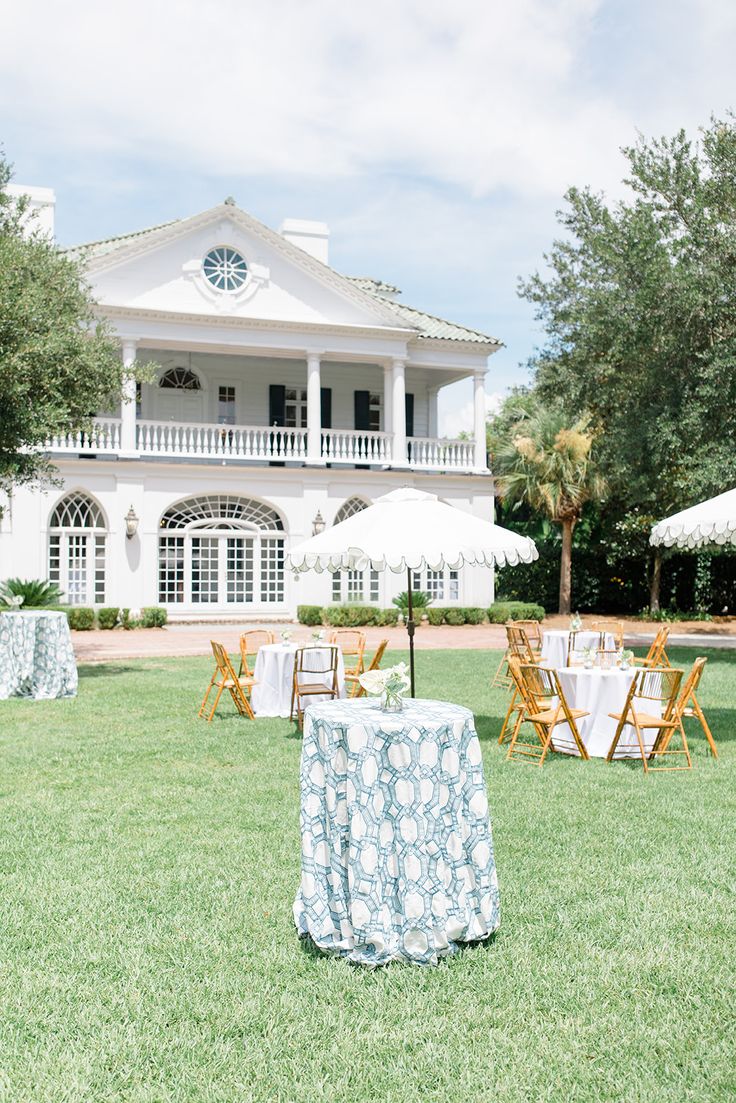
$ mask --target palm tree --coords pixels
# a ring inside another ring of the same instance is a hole
[[[602,498],[607,488],[591,454],[595,436],[588,417],[581,417],[571,425],[562,410],[556,407],[536,405],[519,411],[518,419],[512,420],[500,441],[493,457],[493,468],[500,497],[512,506],[527,505],[562,527],[562,547],[560,568],[559,613],[569,614],[571,610],[572,548],[574,528],[581,516],[585,503],[594,498]]]

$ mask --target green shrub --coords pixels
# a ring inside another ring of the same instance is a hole
[[[463,609],[465,622],[467,624],[476,625],[484,623],[487,614],[483,608],[473,607]]]
[[[450,607],[445,610],[445,623],[454,626],[465,624],[465,610],[461,608],[456,608]]]
[[[382,627],[391,626],[396,626],[398,622],[399,613],[398,609],[394,608],[392,609],[384,609],[376,610],[376,615],[375,624]]]
[[[140,627],[142,623],[140,617],[131,616],[131,610],[128,608],[122,608],[120,612],[120,619],[123,629],[130,630]]]
[[[167,622],[167,611],[164,607],[144,607],[141,611],[141,619],[142,627],[147,628],[160,628],[165,626]]]
[[[311,626],[319,626],[323,624],[324,612],[321,606],[311,605],[299,605],[297,608],[297,619],[300,624]]]
[[[510,620],[544,620],[545,612],[543,607],[535,603],[527,603],[519,601],[495,602],[488,610],[488,618],[491,623],[503,624]]]
[[[112,629],[117,625],[120,611],[118,607],[102,607],[97,612],[98,628],[107,630]]]
[[[427,609],[428,624],[438,626],[445,623],[445,615],[447,610],[444,608],[436,607]]]
[[[66,609],[67,618],[70,628],[79,631],[91,630],[94,626],[95,622],[95,611],[91,608],[80,606],[74,606]]]
[[[352,605],[341,605],[339,606],[328,606],[323,610],[326,622],[333,627],[343,627],[352,628],[377,624],[378,610],[372,606]]]
[[[25,580],[17,578],[11,578],[0,584],[0,608],[3,604],[5,598],[14,597],[20,597],[24,599],[20,608],[35,609],[57,605],[63,596],[57,584],[41,580]]]

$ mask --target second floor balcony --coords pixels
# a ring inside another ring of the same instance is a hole
[[[57,436],[47,443],[51,454],[150,460],[235,463],[264,465],[398,468],[434,472],[487,473],[485,440],[441,438],[437,433],[437,394],[442,384],[431,371],[406,370],[402,361],[388,366],[322,363],[313,354],[300,363],[282,359],[259,363],[253,358],[221,358],[156,352],[163,362],[154,380],[141,386],[130,382],[117,416],[97,416],[90,431]],[[481,375],[475,380],[476,424],[484,436],[485,394]]]

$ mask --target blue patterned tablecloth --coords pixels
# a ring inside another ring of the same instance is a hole
[[[293,911],[299,935],[309,935],[318,947],[367,965],[382,965],[395,960],[435,965],[439,958],[458,949],[458,943],[488,938],[500,925],[500,903],[481,754],[472,713],[462,706],[433,700],[409,700],[400,714],[383,713],[377,700],[363,698],[313,704],[306,710],[301,768],[302,875]]]
[[[77,668],[66,614],[62,612],[40,611],[0,613],[0,699],[19,697],[45,699],[76,696],[78,682]]]

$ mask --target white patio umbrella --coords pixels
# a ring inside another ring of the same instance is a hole
[[[653,527],[650,537],[650,545],[676,546],[685,549],[694,549],[709,544],[723,545],[736,543],[736,487],[713,498],[693,506],[659,522]]]
[[[534,541],[440,501],[436,495],[405,487],[379,498],[370,506],[297,546],[288,553],[287,560],[291,569],[300,572],[309,570],[334,572],[345,569],[407,572],[408,610],[407,628],[410,652],[411,692],[414,697],[414,629],[411,572],[418,570],[458,569],[464,565],[499,566],[533,562],[538,556]]]

